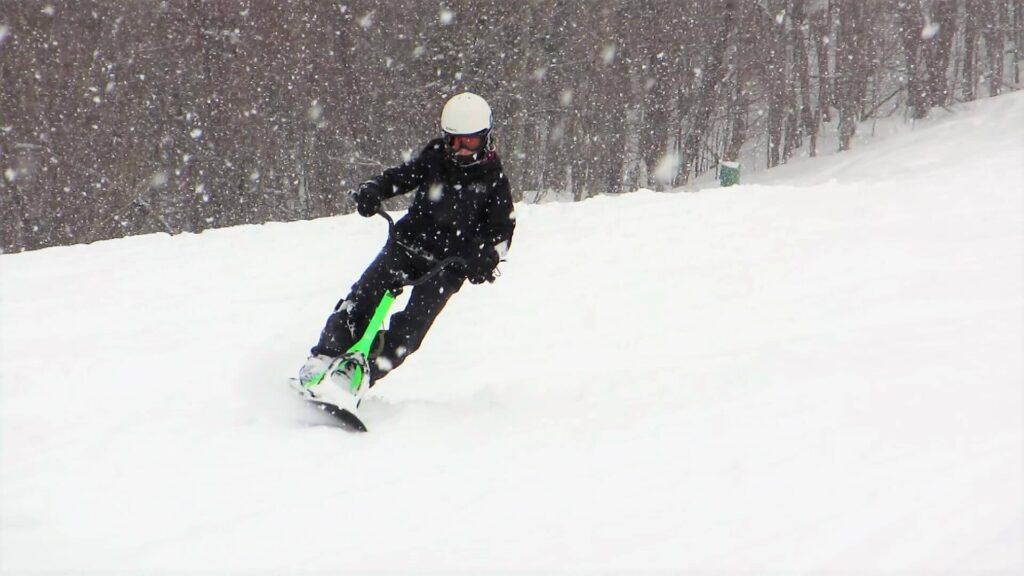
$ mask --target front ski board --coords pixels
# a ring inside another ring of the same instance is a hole
[[[366,432],[368,431],[365,425],[358,416],[350,411],[328,403],[320,402],[314,399],[308,399],[306,400],[322,411],[329,414],[338,420],[344,428],[354,432]]]
[[[289,378],[289,386],[298,393],[303,400],[320,410],[334,417],[342,428],[352,432],[367,432],[368,430],[358,415],[351,411],[329,403],[321,402],[312,397],[307,390],[303,388],[296,378]]]

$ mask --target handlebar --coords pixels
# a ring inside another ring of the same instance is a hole
[[[404,283],[410,286],[418,286],[428,281],[440,273],[447,265],[456,264],[466,265],[467,263],[464,258],[457,256],[450,256],[440,261],[421,277],[411,281]],[[377,214],[381,216],[387,220],[389,228],[387,244],[390,245],[395,242],[396,235],[395,232],[395,223],[393,218],[382,208],[377,211]]]

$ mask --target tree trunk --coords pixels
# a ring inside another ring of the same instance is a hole
[[[829,57],[830,47],[833,41],[831,37],[831,7],[820,11],[811,17],[810,26],[811,36],[816,56],[818,76],[818,91],[817,124],[831,121],[831,107],[833,103],[832,86],[832,76],[830,72],[830,64]]]
[[[990,96],[995,96],[1002,93],[1004,44],[1002,28],[1002,12],[999,0],[983,0],[985,18],[981,21],[987,23],[983,28],[983,37],[985,42],[988,59],[988,75]]]
[[[729,120],[729,135],[721,158],[726,161],[739,162],[742,148],[747,138],[748,114],[750,103],[746,93],[746,85],[749,67],[741,64],[736,72],[729,100],[728,114]]]
[[[1021,46],[1024,41],[1024,0],[1010,0],[1008,10],[1012,10],[1012,14],[1008,15],[1008,22],[1012,31],[1010,37],[1013,44],[1012,61],[1012,75],[1011,80],[1013,84],[1019,88],[1021,84],[1020,74],[1021,68]]]
[[[810,87],[809,60],[807,52],[807,45],[804,35],[804,27],[807,25],[804,0],[793,0],[792,11],[793,67],[798,79],[798,89],[800,97],[800,122],[804,132],[809,138],[809,156],[816,156],[818,125],[812,111]]]
[[[978,35],[977,31],[978,5],[980,0],[965,0],[963,24],[963,41],[964,45],[962,75],[962,96],[965,101],[971,101],[975,99],[976,93],[977,78],[976,53]]]
[[[1012,80],[1015,86],[1020,87],[1021,83],[1020,73],[1021,71],[1021,58],[1022,44],[1024,44],[1024,0],[1014,0],[1013,5],[1013,28],[1014,32],[1013,39],[1014,48],[1013,53],[1013,75]]]
[[[787,64],[786,38],[784,28],[770,18],[764,22],[767,48],[765,56],[765,74],[767,78],[768,107],[767,126],[768,147],[767,152],[767,167],[771,168],[780,164],[785,156],[784,143],[784,134],[792,101],[790,97],[791,92],[786,72]]]
[[[917,3],[909,1],[898,2],[897,13],[901,43],[903,47],[906,65],[907,101],[913,119],[925,118],[929,110],[928,97],[925,85],[922,79],[920,52],[922,42],[921,33],[924,25],[924,21]]]
[[[953,39],[956,32],[957,8],[955,0],[937,0],[932,6],[932,26],[937,26],[938,30],[931,35],[925,43],[925,56],[927,60],[927,67],[928,81],[927,87],[929,107],[944,106],[949,102],[949,93],[947,76]]]
[[[839,35],[837,51],[837,92],[839,107],[839,151],[849,150],[862,107],[866,74],[864,42],[866,6],[859,2],[841,2],[839,10]]]

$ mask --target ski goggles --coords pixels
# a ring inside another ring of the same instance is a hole
[[[478,133],[465,135],[461,134],[450,134],[446,135],[446,143],[451,150],[456,151],[464,149],[474,152],[478,152],[483,149],[485,138],[483,134]]]

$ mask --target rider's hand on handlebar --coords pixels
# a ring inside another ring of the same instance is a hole
[[[355,194],[356,205],[358,213],[362,216],[367,217],[375,216],[381,208],[381,199],[378,187],[372,182],[366,182],[360,186],[359,190]]]
[[[494,279],[494,271],[498,264],[500,259],[494,247],[484,244],[476,254],[466,258],[465,271],[466,278],[473,284],[480,284],[486,282],[492,282]]]

